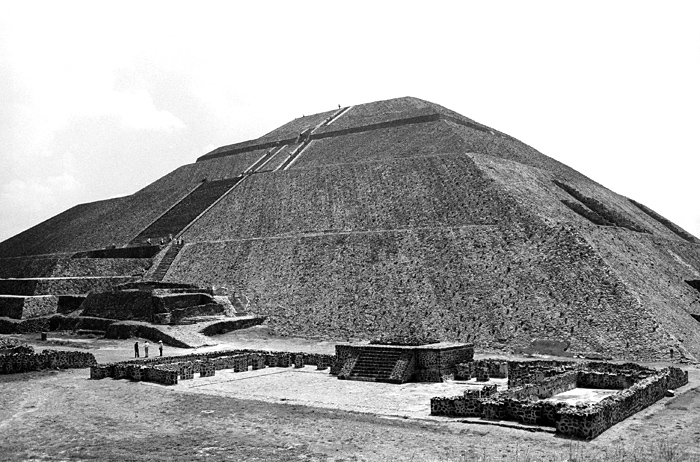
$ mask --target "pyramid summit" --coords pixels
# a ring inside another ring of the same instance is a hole
[[[478,347],[526,346],[535,338],[568,342],[571,350],[634,359],[700,358],[700,243],[695,237],[640,203],[610,191],[585,176],[509,136],[438,105],[415,98],[401,98],[336,109],[294,120],[257,139],[219,147],[129,196],[78,205],[0,244],[0,291],[10,292],[10,278],[117,278],[144,272],[144,279],[209,286],[230,286],[250,300],[249,310],[267,317],[270,327],[280,334],[318,338],[373,338],[383,335],[417,335],[448,341],[474,342]]]

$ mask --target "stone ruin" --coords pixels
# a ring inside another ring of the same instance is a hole
[[[0,354],[0,374],[12,374],[43,370],[52,369],[59,369],[84,368],[91,367],[97,364],[95,357],[92,353],[73,351],[44,350],[40,353],[27,352]]]
[[[550,361],[510,362],[484,360],[458,366],[459,373],[455,379],[467,380],[475,376],[478,382],[490,377],[508,377],[508,389],[499,391],[495,385],[486,385],[478,389],[467,389],[462,396],[446,397],[435,397],[431,399],[431,414],[458,417],[478,417],[489,420],[513,420],[526,424],[555,427],[557,433],[587,439],[595,438],[610,427],[661,399],[669,391],[688,383],[688,373],[674,367],[657,370],[630,363],[618,364],[594,362],[584,363]],[[596,403],[571,405],[563,402],[547,401],[554,395],[568,391],[576,388],[588,388],[620,390]]]
[[[554,427],[559,434],[588,439],[595,438],[610,427],[659,400],[670,391],[688,383],[688,373],[672,366],[658,370],[630,363],[534,361],[473,360],[473,345],[435,345],[388,347],[384,345],[336,345],[336,356],[316,354],[258,350],[231,350],[171,357],[160,357],[105,364],[93,364],[90,369],[90,379],[114,378],[174,385],[180,380],[192,380],[198,372],[199,377],[213,377],[218,370],[227,369],[240,372],[268,367],[298,368],[315,364],[318,370],[330,369],[330,374],[342,379],[404,383],[410,379],[437,382],[450,378],[457,380],[476,379],[476,383],[488,382],[492,378],[507,378],[507,389],[499,390],[497,384],[486,384],[476,388],[467,388],[461,396],[430,398],[431,415],[495,420],[513,420],[524,424]],[[548,398],[577,388],[618,390],[598,402],[570,404]],[[353,374],[361,357],[384,360],[374,365],[373,371],[361,368],[358,374]],[[384,363],[393,365],[385,368],[379,367]]]
[[[223,290],[181,283],[168,283],[149,281],[143,281],[120,285],[109,291],[91,292],[81,306],[83,316],[105,318],[119,320],[138,320],[161,324],[174,324],[185,323],[189,319],[205,316],[235,316],[240,310],[233,305],[238,303],[237,299],[224,294]]]
[[[97,364],[93,354],[85,352],[71,351],[44,350],[40,353],[36,353],[33,347],[25,342],[15,338],[0,338],[0,375],[21,373],[41,370],[54,369],[85,368]]]
[[[0,338],[0,355],[4,355],[16,353],[23,353],[30,354],[35,352],[32,346],[27,344],[27,343],[15,338]]]
[[[478,344],[490,349],[511,349],[545,337],[570,343],[570,352],[602,354],[633,360],[697,360],[700,356],[700,285],[694,283],[700,270],[700,241],[644,205],[616,193],[508,135],[429,101],[406,97],[351,106],[298,118],[256,139],[220,147],[127,196],[81,204],[0,243],[0,318],[0,330],[17,332],[38,327],[29,317],[73,310],[76,296],[85,296],[88,284],[110,285],[136,279],[235,287],[249,296],[257,314],[268,318],[268,326],[277,334],[330,339],[369,339],[419,326],[441,341]],[[126,308],[134,317],[167,314],[150,307],[145,314]]]
[[[326,370],[334,363],[335,357],[330,355],[259,350],[242,350],[232,350],[180,356],[158,357],[105,364],[97,364],[90,366],[90,379],[101,379],[109,377],[116,379],[129,379],[135,381],[144,381],[168,385],[176,385],[179,380],[190,380],[194,378],[194,374],[198,373],[200,378],[215,376],[217,370],[230,369],[236,372],[243,372],[251,369],[256,370],[268,367],[291,367],[300,368],[306,365],[316,365],[318,370]]]
[[[470,344],[458,344],[437,343],[422,345],[396,345],[388,344],[336,345],[336,356],[337,360],[331,370],[331,374],[337,375],[339,379],[385,382],[398,384],[411,381],[424,382],[442,382],[444,377],[454,375],[457,365],[461,363],[469,362],[473,359],[474,347]]]

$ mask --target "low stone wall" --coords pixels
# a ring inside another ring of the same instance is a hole
[[[570,371],[555,376],[549,377],[541,381],[523,385],[519,387],[510,388],[499,395],[505,398],[523,400],[533,400],[550,398],[554,395],[568,391],[577,387],[579,374],[579,371]]]
[[[486,381],[490,378],[508,378],[508,361],[502,360],[495,360],[487,359],[485,360],[478,360],[457,364],[454,376],[455,380],[469,380],[476,377],[478,381]]]
[[[536,364],[513,368],[520,372],[516,379],[521,383],[524,377],[523,370],[530,368],[532,381],[496,394],[495,389],[485,387],[480,390],[466,390],[463,396],[447,397],[435,397],[431,399],[431,414],[438,415],[469,417],[480,417],[493,420],[515,420],[523,423],[557,427],[557,433],[584,438],[594,438],[611,426],[659,400],[668,390],[677,388],[688,383],[688,373],[673,367],[659,371],[632,364],[590,363],[590,370],[587,363]],[[621,391],[595,404],[583,406],[542,400],[577,387],[587,388],[620,389]],[[543,371],[562,370],[559,374],[541,378]],[[576,370],[565,370],[575,366]]]
[[[621,375],[627,376],[627,383],[633,383],[656,373],[654,369],[632,363],[617,364],[605,362],[565,361],[510,361],[508,364],[508,388],[514,388],[529,383],[541,381],[548,377],[551,377],[569,371],[576,370]],[[603,386],[602,388],[610,388]]]
[[[32,353],[17,353],[4,355],[0,355],[0,374],[10,374],[49,369],[87,368],[96,365],[96,360],[92,354],[87,352],[65,351],[45,350],[38,354]]]
[[[656,402],[664,396],[667,390],[678,388],[688,383],[688,373],[673,367],[661,370],[656,374],[646,378],[617,394],[611,396],[597,403],[584,408],[570,406],[560,411],[560,418],[556,424],[557,432],[582,438],[591,439],[596,437],[610,427]]]
[[[0,355],[4,355],[18,353],[34,353],[33,347],[18,339],[12,338],[0,338]]]
[[[513,388],[537,381],[572,370],[580,368],[581,363],[570,361],[508,361],[508,387]]]
[[[178,356],[147,358],[116,363],[96,364],[91,367],[91,379],[101,379],[109,377],[116,379],[126,378],[138,381],[146,381],[168,385],[178,384],[178,380],[188,380],[194,378],[194,373],[198,372],[201,378],[215,376],[216,370],[232,369],[236,372],[247,371],[250,367],[254,370],[261,369],[265,367],[302,367],[306,365],[316,365],[319,370],[327,369],[329,365],[335,363],[335,356],[322,354],[314,354],[299,352],[295,353],[279,351],[253,350],[230,350]]]

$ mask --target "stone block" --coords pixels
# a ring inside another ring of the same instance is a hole
[[[265,357],[265,362],[268,367],[277,367],[278,363],[278,356],[274,354],[266,354]]]
[[[304,361],[304,355],[302,354],[295,354],[294,357],[294,367],[297,368],[303,368],[305,364]]]
[[[235,357],[234,358],[234,372],[244,372],[248,370],[248,362],[247,355],[240,355]]]
[[[265,358],[263,355],[259,354],[252,354],[251,356],[250,354],[250,359],[251,365],[253,370],[256,370],[261,369],[265,367]]]
[[[484,382],[489,380],[490,378],[488,367],[481,367],[476,370],[476,380],[479,381]]]
[[[115,364],[114,367],[114,379],[119,379],[126,378],[127,376],[127,368],[125,364]]]
[[[290,354],[286,353],[279,353],[275,356],[277,356],[278,367],[290,367],[292,362],[291,359],[292,359]]]
[[[205,377],[211,377],[215,376],[215,371],[216,369],[214,361],[202,361],[199,365],[200,378]]]
[[[181,363],[179,368],[179,372],[180,380],[190,380],[194,378],[194,371],[193,364],[191,363]]]

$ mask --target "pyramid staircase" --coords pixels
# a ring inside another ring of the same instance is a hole
[[[260,172],[273,158],[287,147],[287,144],[283,144],[283,145],[275,147],[271,149],[257,161],[248,168],[244,173],[244,175],[249,174]]]
[[[230,179],[211,181],[205,181],[198,187],[158,218],[132,240],[131,244],[143,244],[149,239],[157,240],[171,236],[175,236],[182,232],[191,223],[223,197],[241,181],[243,176]]]
[[[165,254],[155,269],[151,274],[148,280],[153,281],[162,281],[167,273],[171,265],[181,250],[184,246],[184,244],[178,244],[173,242],[167,250]]]
[[[300,144],[275,170],[285,170],[289,169],[302,153],[311,143],[313,141],[312,137],[315,132],[321,128],[328,125],[346,113],[352,106],[349,107],[341,108],[329,117],[321,122],[308,132],[300,135]]]
[[[392,374],[399,360],[403,358],[401,349],[370,349],[361,351],[350,373],[344,378],[350,380],[385,382],[392,382]]]

